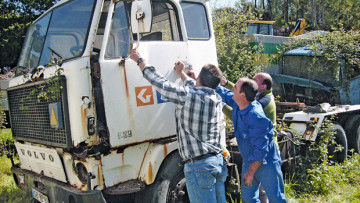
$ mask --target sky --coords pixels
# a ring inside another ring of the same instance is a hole
[[[235,3],[236,2],[239,0],[210,0],[210,3],[211,7],[221,8],[224,7],[229,7],[227,6],[233,7]]]

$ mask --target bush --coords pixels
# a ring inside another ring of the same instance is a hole
[[[232,8],[228,8],[224,9],[219,9],[213,12],[213,21],[215,33],[217,53],[219,65],[219,67],[222,71],[227,79],[235,83],[240,77],[249,77],[251,78],[262,69],[266,66],[255,63],[260,59],[262,49],[261,45],[257,46],[251,46],[249,42],[250,39],[243,34],[247,29],[247,25],[246,20],[251,19],[253,14],[249,13],[243,13],[241,10]]]
[[[354,166],[360,168],[359,155],[354,156],[355,159],[345,161],[343,164],[335,163],[331,160],[332,156],[329,156],[328,146],[331,144],[336,144],[334,136],[333,125],[331,120],[325,120],[321,128],[318,133],[317,141],[308,143],[310,142],[304,140],[299,137],[297,144],[297,151],[300,151],[300,155],[297,159],[297,164],[290,167],[289,171],[286,175],[286,180],[291,192],[296,191],[297,195],[313,196],[314,195],[328,195],[338,183],[360,184],[359,174],[360,175],[359,169],[354,172]],[[350,165],[349,162],[358,162]],[[337,150],[341,150],[338,145]]]
[[[12,135],[11,129],[0,129],[0,156],[1,156],[10,152],[13,153],[15,152],[14,141]]]

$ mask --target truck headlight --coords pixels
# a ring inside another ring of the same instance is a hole
[[[87,184],[87,176],[88,172],[86,167],[83,163],[79,162],[78,162],[75,167],[77,176],[79,179],[83,184]]]

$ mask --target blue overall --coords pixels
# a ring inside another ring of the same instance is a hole
[[[254,101],[241,111],[236,103],[232,98],[233,92],[220,86],[215,90],[222,98],[224,102],[233,108],[232,115],[235,134],[240,152],[243,159],[242,170],[242,178],[252,162],[261,160],[262,164],[255,173],[251,188],[243,185],[241,185],[242,197],[243,202],[259,202],[259,187],[261,183],[265,190],[270,202],[287,202],[285,197],[284,188],[283,177],[281,169],[281,159],[277,148],[273,140],[274,131],[272,123],[265,115],[262,107],[258,101]]]

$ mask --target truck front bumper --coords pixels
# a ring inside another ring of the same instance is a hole
[[[37,191],[46,196],[51,203],[61,202],[68,203],[84,203],[93,202],[102,203],[106,203],[102,193],[100,190],[82,191],[76,188],[56,180],[41,176],[30,171],[21,169],[17,166],[14,166],[10,169],[13,173],[15,181],[19,187],[27,193],[34,196],[33,189]]]

